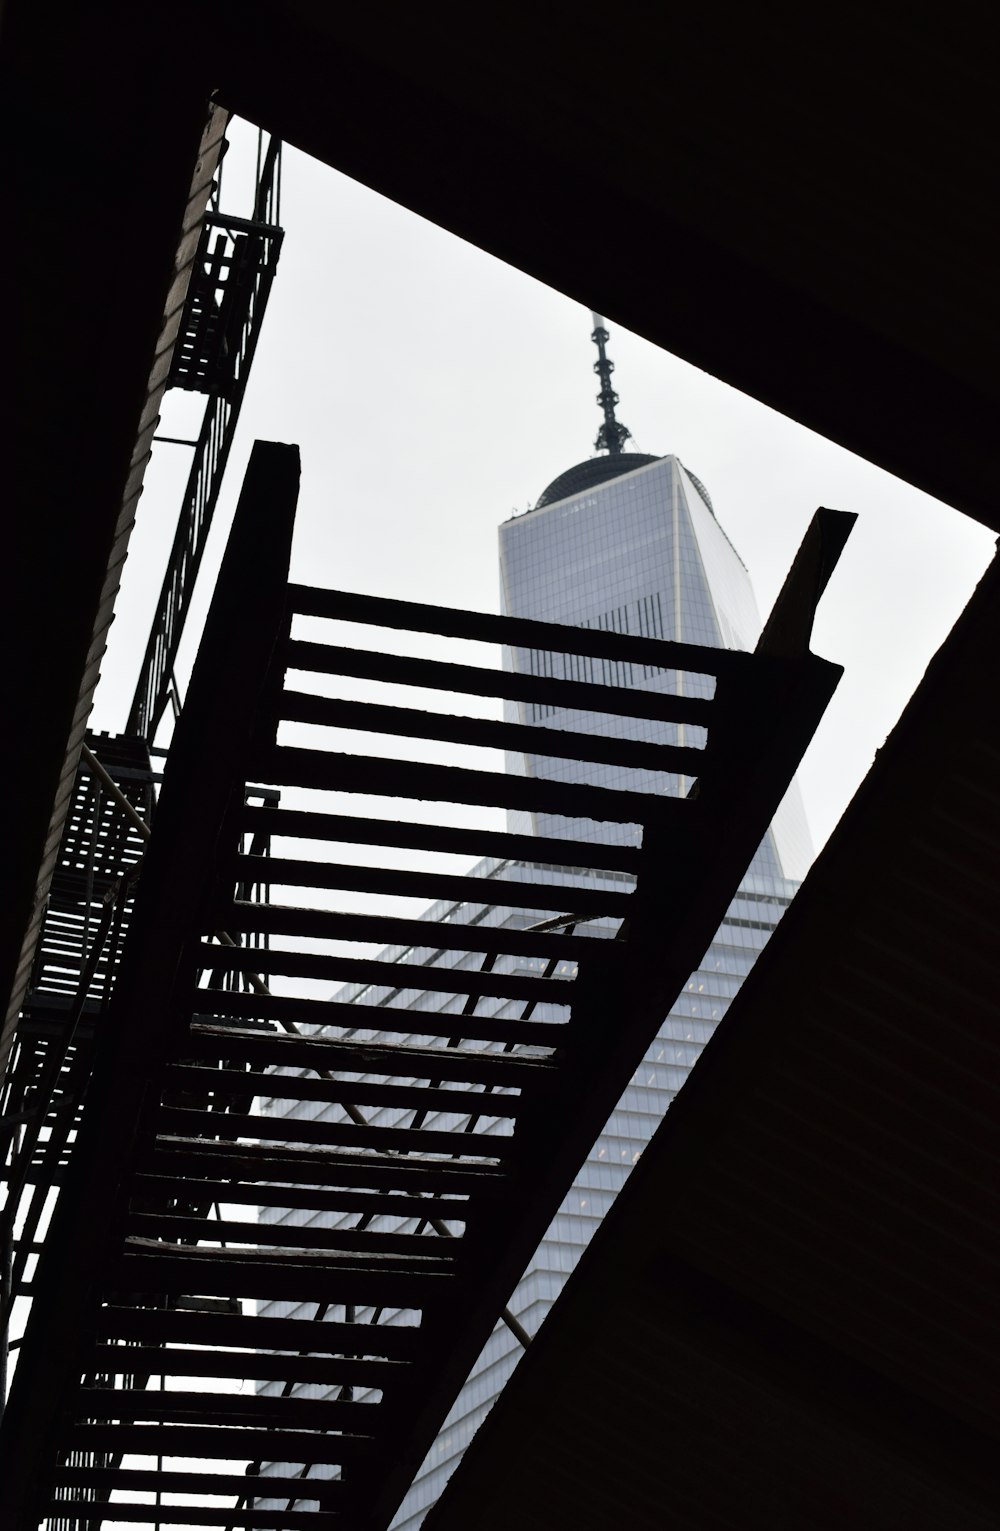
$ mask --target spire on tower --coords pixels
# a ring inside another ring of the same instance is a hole
[[[601,390],[596,399],[603,411],[604,420],[594,443],[596,450],[605,450],[613,456],[621,454],[624,443],[631,437],[631,431],[616,419],[615,408],[620,398],[611,385],[611,376],[615,364],[607,357],[606,348],[609,336],[602,317],[592,312],[591,316],[593,327],[591,338],[598,347],[599,359],[593,366],[601,381]]]

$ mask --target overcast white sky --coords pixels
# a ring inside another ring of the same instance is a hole
[[[560,471],[589,455],[600,420],[589,314],[571,301],[293,150],[286,150],[282,212],[286,238],[180,670],[187,669],[252,442],[256,437],[300,443],[304,469],[292,575],[304,582],[487,610],[498,609],[496,526],[515,509],[524,509]],[[843,683],[799,775],[816,846],[825,840],[993,554],[991,532],[621,328],[608,318],[621,417],[642,452],[678,454],[709,488],[719,519],[750,570],[762,615],[768,611],[813,511],[820,503],[854,511],[861,517],[821,608],[813,648],[847,666]],[[167,444],[154,449],[92,726],[118,731],[124,724],[179,507],[190,452]],[[162,431],[194,435],[203,401],[168,395]],[[244,215],[249,199],[238,145],[226,162],[224,210]],[[578,237],[614,240],[614,232],[581,225]]]

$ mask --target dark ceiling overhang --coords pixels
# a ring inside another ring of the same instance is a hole
[[[976,30],[916,12],[889,20],[849,2],[829,26],[808,9],[779,2],[741,17],[677,7],[616,12],[613,43],[555,12],[510,6],[473,30],[458,7],[428,13],[381,5],[350,11],[301,0],[107,5],[73,12],[31,0],[8,0],[0,34],[6,142],[7,295],[16,295],[15,406],[6,465],[16,549],[3,574],[4,653],[25,656],[5,674],[4,714],[16,746],[6,757],[3,841],[26,849],[10,861],[0,978],[10,990],[88,671],[109,574],[120,560],[120,519],[209,95],[381,192],[1000,530],[994,491],[995,367],[982,339],[996,310],[989,200],[988,52]]]
[[[798,895],[428,1520],[427,1531],[521,1527],[579,1531],[620,1523],[638,1531],[764,1526],[987,1531],[1000,1497],[1000,1336],[996,1323],[1000,1069],[997,1025],[995,912],[1000,902],[1000,703],[982,673],[1000,654],[1000,566],[995,561]]]
[[[550,8],[508,7],[471,31],[458,7],[427,12],[382,4],[351,9],[293,0],[286,4],[240,5],[218,57],[221,100],[337,168],[997,529],[992,425],[998,404],[995,370],[982,336],[996,331],[997,309],[987,188],[992,179],[983,36],[922,12],[884,16],[854,2],[838,8],[835,19],[785,1],[721,17],[709,7],[633,7],[615,14],[614,41]]]
[[[225,118],[219,111],[210,120],[207,84],[186,66],[187,40],[179,21],[122,3],[84,9],[8,4],[0,37],[3,106],[5,243],[3,285],[9,333],[4,512],[9,551],[0,568],[5,746],[0,799],[0,842],[5,848],[0,956],[0,1060],[5,1055],[32,954],[113,610]]]
[[[994,331],[990,53],[982,33],[952,17],[838,6],[834,24],[784,2],[740,16],[687,8],[616,11],[611,43],[554,13],[510,5],[471,31],[466,12],[328,9],[313,3],[115,4],[72,11],[31,0],[12,0],[0,36],[7,155],[5,296],[17,319],[7,514],[16,549],[3,568],[5,771],[0,838],[8,850],[2,978],[16,967],[81,701],[93,678],[93,641],[119,553],[122,515],[210,94],[363,182],[996,528]],[[626,1231],[644,1268],[622,1298],[610,1266],[573,1283],[566,1319],[543,1333],[494,1420],[517,1444],[517,1457],[493,1456],[485,1433],[439,1512],[444,1531],[463,1482],[480,1486],[473,1523],[500,1506],[516,1459],[520,1484],[576,1505],[575,1531],[599,1500],[582,1403],[599,1422],[620,1379],[643,1389],[637,1427],[657,1421],[646,1473],[632,1433],[615,1437],[635,1482],[632,1525],[668,1500],[662,1408],[676,1411],[676,1505],[687,1461],[700,1472],[693,1494],[767,1485],[775,1442],[823,1489],[791,1524],[846,1523],[830,1486],[843,1484],[847,1441],[857,1485],[882,1483],[882,1523],[865,1500],[864,1524],[888,1524],[905,1491],[909,1525],[977,1526],[994,1485],[986,1384],[998,1375],[991,1318],[981,1301],[996,1271],[980,1237],[994,1211],[983,1172],[995,1167],[994,946],[996,803],[996,577],[993,573],[909,711],[643,1165],[635,1187],[655,1186]],[[551,1360],[576,1321],[594,1321],[595,1292],[605,1326],[563,1375]],[[612,1328],[640,1312],[644,1291],[661,1297],[632,1354]],[[720,1385],[694,1420],[691,1387],[711,1360]],[[847,1418],[862,1376],[886,1408],[873,1412]],[[558,1458],[538,1451],[557,1419],[553,1396],[567,1405]],[[745,1406],[721,1417],[737,1364]],[[719,1439],[701,1425],[722,1418],[729,1455],[720,1473]],[[610,1221],[593,1258],[625,1227]],[[629,1522],[619,1496],[609,1520]]]

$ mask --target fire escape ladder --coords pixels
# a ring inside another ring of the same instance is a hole
[[[298,473],[295,448],[256,445],[184,711],[178,723],[111,1012],[98,1045],[88,1109],[34,1283],[35,1301],[0,1437],[2,1522],[21,1531],[42,1515],[217,1527],[385,1527],[579,1166],[722,917],[840,674],[806,652],[747,655],[285,584]],[[707,678],[702,696],[589,684],[554,675],[495,671],[340,641],[344,625],[577,654]],[[693,745],[427,711],[426,694],[496,696],[535,705],[688,725]],[[633,768],[635,787],[613,790],[586,773],[568,782],[418,758],[437,742]],[[538,866],[523,835],[462,826],[480,805],[564,814],[568,827]],[[356,912],[345,895],[376,893],[444,902],[449,918]],[[360,676],[416,690],[413,703],[357,701],[340,680]],[[580,820],[636,826],[635,845],[586,841],[572,825]],[[247,801],[254,781],[301,793],[301,808]],[[474,872],[456,873],[442,856],[476,845],[488,855]],[[440,854],[435,871],[405,865],[413,849]],[[251,903],[246,891],[266,884],[273,901]],[[419,800],[439,805],[425,822],[412,815]]]
[[[178,645],[218,497],[280,253],[284,233],[278,224],[281,144],[272,138],[260,164],[253,217],[246,219],[217,212],[206,214],[167,385],[206,395],[206,408],[194,450],[178,523],[126,730],[152,741],[169,700]]]

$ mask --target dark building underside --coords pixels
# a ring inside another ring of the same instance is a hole
[[[989,204],[988,51],[977,27],[914,13],[899,23],[850,3],[823,27],[809,10],[781,3],[736,19],[682,9],[617,15],[627,70],[559,16],[507,7],[488,32],[379,6],[349,13],[312,4],[106,5],[96,14],[13,0],[0,33],[6,139],[7,293],[17,337],[9,370],[17,385],[6,471],[15,549],[2,568],[7,748],[1,831],[8,854],[0,963],[10,990],[38,891],[47,836],[58,822],[100,656],[94,643],[124,550],[123,505],[135,502],[168,309],[198,178],[209,97],[997,529],[995,445],[995,285]],[[980,1525],[997,1496],[994,1323],[995,1013],[997,631],[991,576],[926,680],[635,1180],[617,1216],[622,1259],[607,1263],[610,1228],[579,1273],[490,1430],[503,1443],[516,1402],[520,1424],[507,1454],[483,1435],[435,1524],[480,1524],[499,1483],[521,1485],[517,1521],[566,1524],[660,1524],[677,1468],[677,1525]],[[578,1410],[588,1396],[596,1416],[633,1421],[603,1457]],[[601,1334],[582,1351],[579,1325]]]
[[[1000,1085],[995,962],[1000,736],[996,686],[984,687],[979,664],[1000,642],[1000,569],[994,564],[730,1010],[427,1523],[427,1531],[590,1528],[742,1527],[988,1528],[1000,1501],[997,1205]]]

